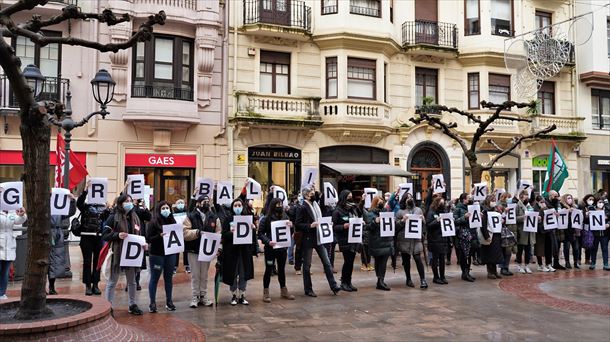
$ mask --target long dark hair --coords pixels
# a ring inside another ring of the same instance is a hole
[[[270,202],[267,208],[267,210],[265,214],[267,218],[274,216],[275,212],[275,208],[277,207],[278,203],[283,206],[282,199],[278,198],[273,198]]]
[[[117,198],[116,203],[116,210],[118,214],[125,216],[127,213],[123,207],[123,203],[127,201],[129,199],[133,200],[131,196],[127,194],[122,194]]]
[[[160,227],[164,224],[170,224],[175,223],[175,220],[173,216],[173,212],[171,210],[171,206],[167,201],[163,200],[161,200],[154,206],[151,222],[160,226]],[[170,215],[166,218],[161,215],[161,208],[165,205],[169,206],[170,210]]]

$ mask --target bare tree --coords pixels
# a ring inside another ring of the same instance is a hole
[[[425,106],[420,110],[419,117],[409,119],[414,123],[419,124],[424,122],[431,126],[440,130],[446,135],[458,143],[468,161],[471,172],[471,183],[480,183],[483,171],[492,169],[499,159],[507,155],[517,147],[524,141],[540,137],[556,129],[556,125],[553,125],[527,135],[515,135],[507,148],[502,148],[490,138],[485,140],[494,146],[499,152],[487,165],[481,164],[478,160],[477,153],[477,146],[487,133],[494,131],[494,127],[489,127],[497,120],[508,120],[518,122],[527,122],[531,123],[531,119],[523,117],[518,117],[503,115],[503,111],[510,110],[514,107],[521,108],[528,108],[535,111],[537,104],[535,100],[529,103],[520,103],[512,101],[507,101],[501,104],[496,104],[489,102],[481,101],[482,108],[486,108],[495,111],[485,121],[471,113],[460,110],[454,107],[450,108],[442,105],[429,105]],[[461,136],[455,129],[458,126],[456,122],[444,123],[440,115],[430,113],[441,113],[443,112],[454,113],[465,117],[478,126],[470,142]]]
[[[20,132],[22,140],[24,167],[24,184],[28,214],[28,246],[25,277],[22,285],[20,306],[16,315],[16,319],[30,319],[53,315],[46,303],[46,278],[50,248],[50,210],[49,203],[50,193],[48,156],[50,151],[50,129],[48,114],[60,115],[62,104],[48,103],[37,103],[31,90],[21,72],[21,62],[12,48],[0,37],[0,65],[7,77],[14,94],[19,104]],[[33,15],[30,21],[19,23],[15,22],[12,17],[19,13],[32,10],[39,6],[45,6],[48,0],[20,0],[15,3],[0,10],[0,30],[1,36],[15,38],[19,36],[26,37],[39,46],[44,46],[53,43],[80,46],[97,50],[101,52],[114,52],[129,48],[138,42],[151,39],[154,24],[164,25],[166,16],[164,12],[149,16],[129,40],[116,44],[111,43],[105,44],[72,37],[50,37],[40,34],[41,29],[70,20],[86,20],[93,19],[110,26],[131,20],[126,13],[117,18],[111,10],[106,9],[101,13],[84,13],[74,5],[69,5],[62,9],[62,13],[44,20],[40,15]]]

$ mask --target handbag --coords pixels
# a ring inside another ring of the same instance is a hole
[[[511,230],[504,226],[502,229],[501,234],[501,243],[502,247],[512,247],[514,246],[518,243],[514,234]]]
[[[591,249],[593,247],[594,241],[594,236],[592,231],[587,229],[583,229],[581,232],[583,247],[583,248],[587,249]]]
[[[107,254],[102,265],[100,272],[106,280],[109,280],[111,275],[111,267],[113,253],[111,249]]]
[[[110,251],[110,244],[112,244],[108,242],[104,244],[100,251],[99,257],[98,258],[98,262],[96,266],[96,270],[98,271],[101,270],[106,258]]]
[[[478,240],[481,245],[490,245],[492,241],[492,235],[491,233],[489,239],[485,239],[484,235],[482,233],[481,227],[480,227],[478,228],[477,229],[477,236]]]
[[[81,221],[80,223],[81,215],[83,213],[79,213],[78,217],[72,219],[70,226],[70,230],[74,236],[80,237],[81,235]]]

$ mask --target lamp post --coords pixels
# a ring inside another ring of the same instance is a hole
[[[91,113],[79,121],[72,120],[71,93],[68,89],[66,97],[65,109],[61,121],[51,115],[48,116],[50,123],[59,128],[64,130],[65,149],[63,182],[64,188],[69,189],[70,181],[69,182],[71,139],[71,131],[76,128],[85,125],[94,115],[101,115],[103,119],[109,113],[106,109],[108,103],[112,101],[114,93],[115,82],[109,73],[105,69],[101,69],[96,74],[94,78],[91,82],[94,99],[100,106],[100,110]],[[44,78],[37,67],[33,65],[28,65],[24,71],[24,76],[33,90],[36,98],[40,93],[44,84]],[[39,81],[41,83],[40,90],[38,86]],[[42,83],[40,81],[42,76]]]

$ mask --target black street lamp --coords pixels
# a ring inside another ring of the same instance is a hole
[[[38,67],[32,64],[28,64],[24,69],[22,74],[25,78],[28,84],[32,91],[34,98],[37,99],[42,92],[46,78],[42,75]]]
[[[96,74],[94,78],[91,82],[93,94],[96,102],[100,104],[100,110],[89,114],[81,120],[76,123],[72,118],[71,93],[68,89],[66,96],[66,101],[62,119],[60,120],[50,114],[48,117],[50,122],[59,128],[64,130],[65,149],[63,182],[64,188],[69,189],[70,156],[71,132],[74,128],[80,127],[86,124],[94,115],[101,115],[104,120],[108,113],[105,106],[113,100],[115,83],[110,74],[105,69],[101,69]],[[42,76],[42,84],[44,84],[44,78],[37,67],[33,65],[28,65],[24,71],[24,76],[30,85],[34,85],[37,88],[32,88],[34,92],[38,91],[38,84],[41,79],[38,75]],[[38,95],[43,87],[41,85]],[[26,74],[29,68],[30,73]]]

